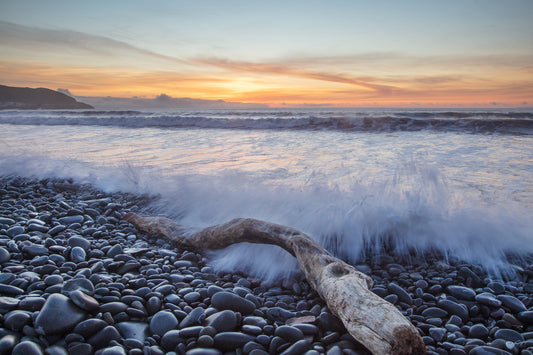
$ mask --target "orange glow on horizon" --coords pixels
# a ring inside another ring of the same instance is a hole
[[[519,68],[483,76],[463,77],[455,78],[450,75],[387,77],[379,78],[353,79],[323,72],[309,74],[303,70],[284,69],[277,67],[260,68],[257,72],[244,72],[240,69],[226,68],[215,68],[201,72],[187,73],[163,71],[146,71],[138,69],[105,67],[62,67],[31,62],[0,61],[0,76],[4,85],[69,89],[75,96],[122,97],[153,98],[162,93],[176,98],[185,97],[199,99],[264,104],[274,107],[328,106],[334,107],[533,107],[533,81],[530,69]]]

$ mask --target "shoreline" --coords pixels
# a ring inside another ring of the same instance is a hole
[[[240,353],[256,355],[286,352],[292,354],[369,354],[366,350],[348,334],[338,319],[330,313],[325,304],[299,275],[270,284],[236,273],[216,272],[201,254],[176,249],[166,241],[149,238],[121,219],[123,213],[129,211],[144,213],[148,198],[124,193],[107,194],[88,185],[78,185],[64,179],[36,180],[0,175],[0,353],[51,354],[84,353],[119,354],[205,354]],[[430,354],[533,354],[533,263],[518,270],[515,280],[503,281],[491,280],[482,268],[455,260],[443,261],[413,257],[408,264],[391,255],[381,255],[380,259],[357,265],[358,269],[373,277],[375,293],[396,305],[421,333]]]

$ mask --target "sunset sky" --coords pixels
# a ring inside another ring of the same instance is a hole
[[[70,90],[75,96],[154,97],[163,93],[175,97],[266,103],[272,106],[328,105],[362,107],[533,107],[533,1],[452,0],[372,1],[253,1],[134,1],[0,0],[0,84]]]

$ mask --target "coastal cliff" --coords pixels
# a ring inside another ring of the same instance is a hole
[[[91,105],[76,101],[74,98],[56,91],[44,88],[9,87],[9,86],[0,85],[0,109],[94,109]]]

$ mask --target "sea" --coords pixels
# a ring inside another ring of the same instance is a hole
[[[307,109],[128,111],[16,111],[0,111],[0,174],[44,178],[56,177],[70,178],[79,183],[89,183],[107,192],[120,191],[157,196],[149,207],[150,213],[168,217],[185,226],[189,233],[239,217],[251,217],[296,228],[312,237],[336,255],[353,264],[359,263],[368,252],[377,253],[385,247],[399,255],[427,254],[436,250],[446,258],[456,258],[481,265],[494,272],[511,273],[521,266],[508,260],[511,255],[515,260],[533,254],[533,110],[337,109]],[[210,264],[218,269],[243,271],[255,276],[272,279],[297,269],[296,260],[278,247],[242,244],[209,254]]]

